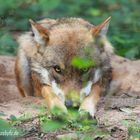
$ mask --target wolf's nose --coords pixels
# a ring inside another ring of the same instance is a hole
[[[66,100],[65,103],[65,104],[67,107],[71,107],[73,104],[74,103],[70,100]]]

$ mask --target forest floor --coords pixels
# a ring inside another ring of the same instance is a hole
[[[80,118],[78,113],[78,109],[69,109],[69,113],[67,117],[63,117],[68,119],[58,118],[54,117],[56,116],[51,116],[47,110],[46,105],[44,99],[35,97],[21,98],[18,93],[15,82],[15,79],[13,75],[13,69],[6,69],[7,66],[13,68],[14,64],[11,62],[14,62],[14,58],[8,57],[1,57],[0,59],[3,63],[0,63],[0,139],[13,140],[11,139],[24,140],[24,139],[31,140],[66,140],[64,139],[73,140],[93,140],[91,139],[100,140],[140,140],[140,98],[135,96],[134,97],[124,93],[118,96],[112,96],[107,98],[105,97],[102,98],[98,105],[96,114],[94,119],[88,119]],[[7,134],[1,132],[7,132]]]
[[[105,110],[105,101],[103,98],[100,102],[98,106],[98,110],[95,116],[95,119],[77,119],[76,109],[69,113],[73,113],[72,117],[65,120],[59,118],[51,117],[47,111],[44,100],[40,98],[31,97],[22,99],[21,98],[1,103],[0,108],[1,118],[8,121],[13,127],[18,128],[14,131],[22,130],[21,136],[16,139],[24,139],[33,140],[31,139],[43,140],[47,139],[49,140],[60,139],[88,140],[94,139],[105,140],[123,140],[132,139],[138,140],[137,137],[139,138],[140,126],[140,106],[135,107],[130,105],[125,107],[121,106],[122,98],[110,98],[110,103],[109,108]],[[130,102],[135,101],[131,98],[127,98],[127,101]],[[137,99],[134,104],[140,103],[140,99]]]

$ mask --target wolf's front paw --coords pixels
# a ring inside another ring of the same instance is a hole
[[[65,116],[68,112],[66,106],[59,100],[53,100],[52,99],[51,104],[48,105],[50,106],[49,109],[51,113],[51,114],[55,115],[53,116],[61,117]]]
[[[82,119],[83,120],[92,118],[90,114],[88,114],[90,113],[82,109],[79,109],[79,113],[80,117],[79,116],[80,120]]]
[[[60,118],[61,119],[65,119],[66,114],[68,113],[67,109],[65,105],[62,101],[57,98],[55,98],[50,102],[49,107],[50,105],[50,110],[51,114],[55,116],[56,117]]]
[[[88,104],[83,103],[83,105],[82,103],[79,109],[80,116],[83,118],[84,117],[88,118],[87,117],[89,118],[90,115],[91,118],[95,118],[94,117],[96,111],[96,108],[94,104],[90,105],[92,104],[86,103]]]

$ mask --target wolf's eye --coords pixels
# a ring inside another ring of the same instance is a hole
[[[55,67],[54,65],[54,69],[57,73],[61,73],[61,68],[60,67],[56,65]]]

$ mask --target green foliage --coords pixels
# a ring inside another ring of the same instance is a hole
[[[76,131],[75,132],[77,135],[80,139],[82,134],[83,140],[87,140],[94,137],[95,138],[99,137],[100,138],[106,138],[108,137],[108,133],[103,131],[104,130],[99,129],[97,125],[97,121],[94,119],[83,118],[83,119],[80,117],[78,112],[77,109],[71,108],[68,109],[68,114],[65,115],[65,119],[60,118],[55,116],[49,117],[45,117],[44,115],[42,120],[42,116],[40,119],[41,123],[41,128],[42,132],[48,133],[49,132],[65,131],[70,132]]]
[[[54,116],[58,116],[58,117],[63,119],[64,121],[66,118],[67,111],[66,113],[65,110],[62,108],[60,108],[56,106],[54,106],[54,107],[51,111],[51,112]]]
[[[7,122],[1,119],[0,120],[0,139],[5,140],[13,140],[18,136],[20,135],[21,131],[18,130],[14,128]]]
[[[135,119],[135,118],[131,120],[123,120],[123,122],[122,123],[127,126],[130,137],[130,140],[136,139],[140,139],[140,122],[137,120],[139,119]]]
[[[7,32],[1,33],[0,31],[0,55],[5,54],[9,55],[10,54],[14,54],[15,56],[16,52],[17,44],[15,40],[13,38],[11,34]]]
[[[43,132],[49,132],[57,130],[63,128],[65,124],[59,121],[55,120],[46,120],[41,123],[41,128]]]
[[[72,65],[77,68],[79,69],[83,69],[88,68],[95,65],[96,64],[94,60],[92,59],[93,60],[86,58],[74,57],[72,60]]]
[[[139,4],[138,0],[117,0],[119,1],[113,0],[101,0],[97,1],[89,0],[88,1],[82,0],[75,1],[75,0],[32,0],[18,1],[20,0],[6,0],[4,1],[0,0],[0,26],[1,30],[0,31],[0,54],[15,54],[17,46],[16,42],[12,39],[12,34],[16,32],[29,30],[30,26],[28,21],[30,18],[34,20],[38,20],[46,17],[48,18],[71,17],[69,16],[77,17],[81,17],[88,20],[94,24],[97,24],[101,22],[109,16],[112,16],[112,18],[108,36],[114,47],[115,47],[118,54],[132,59],[136,58],[140,58],[140,42],[139,37],[140,25],[139,18],[140,20],[139,8]]]
[[[17,121],[17,120],[16,116],[12,115],[10,117],[11,122],[12,121]]]

